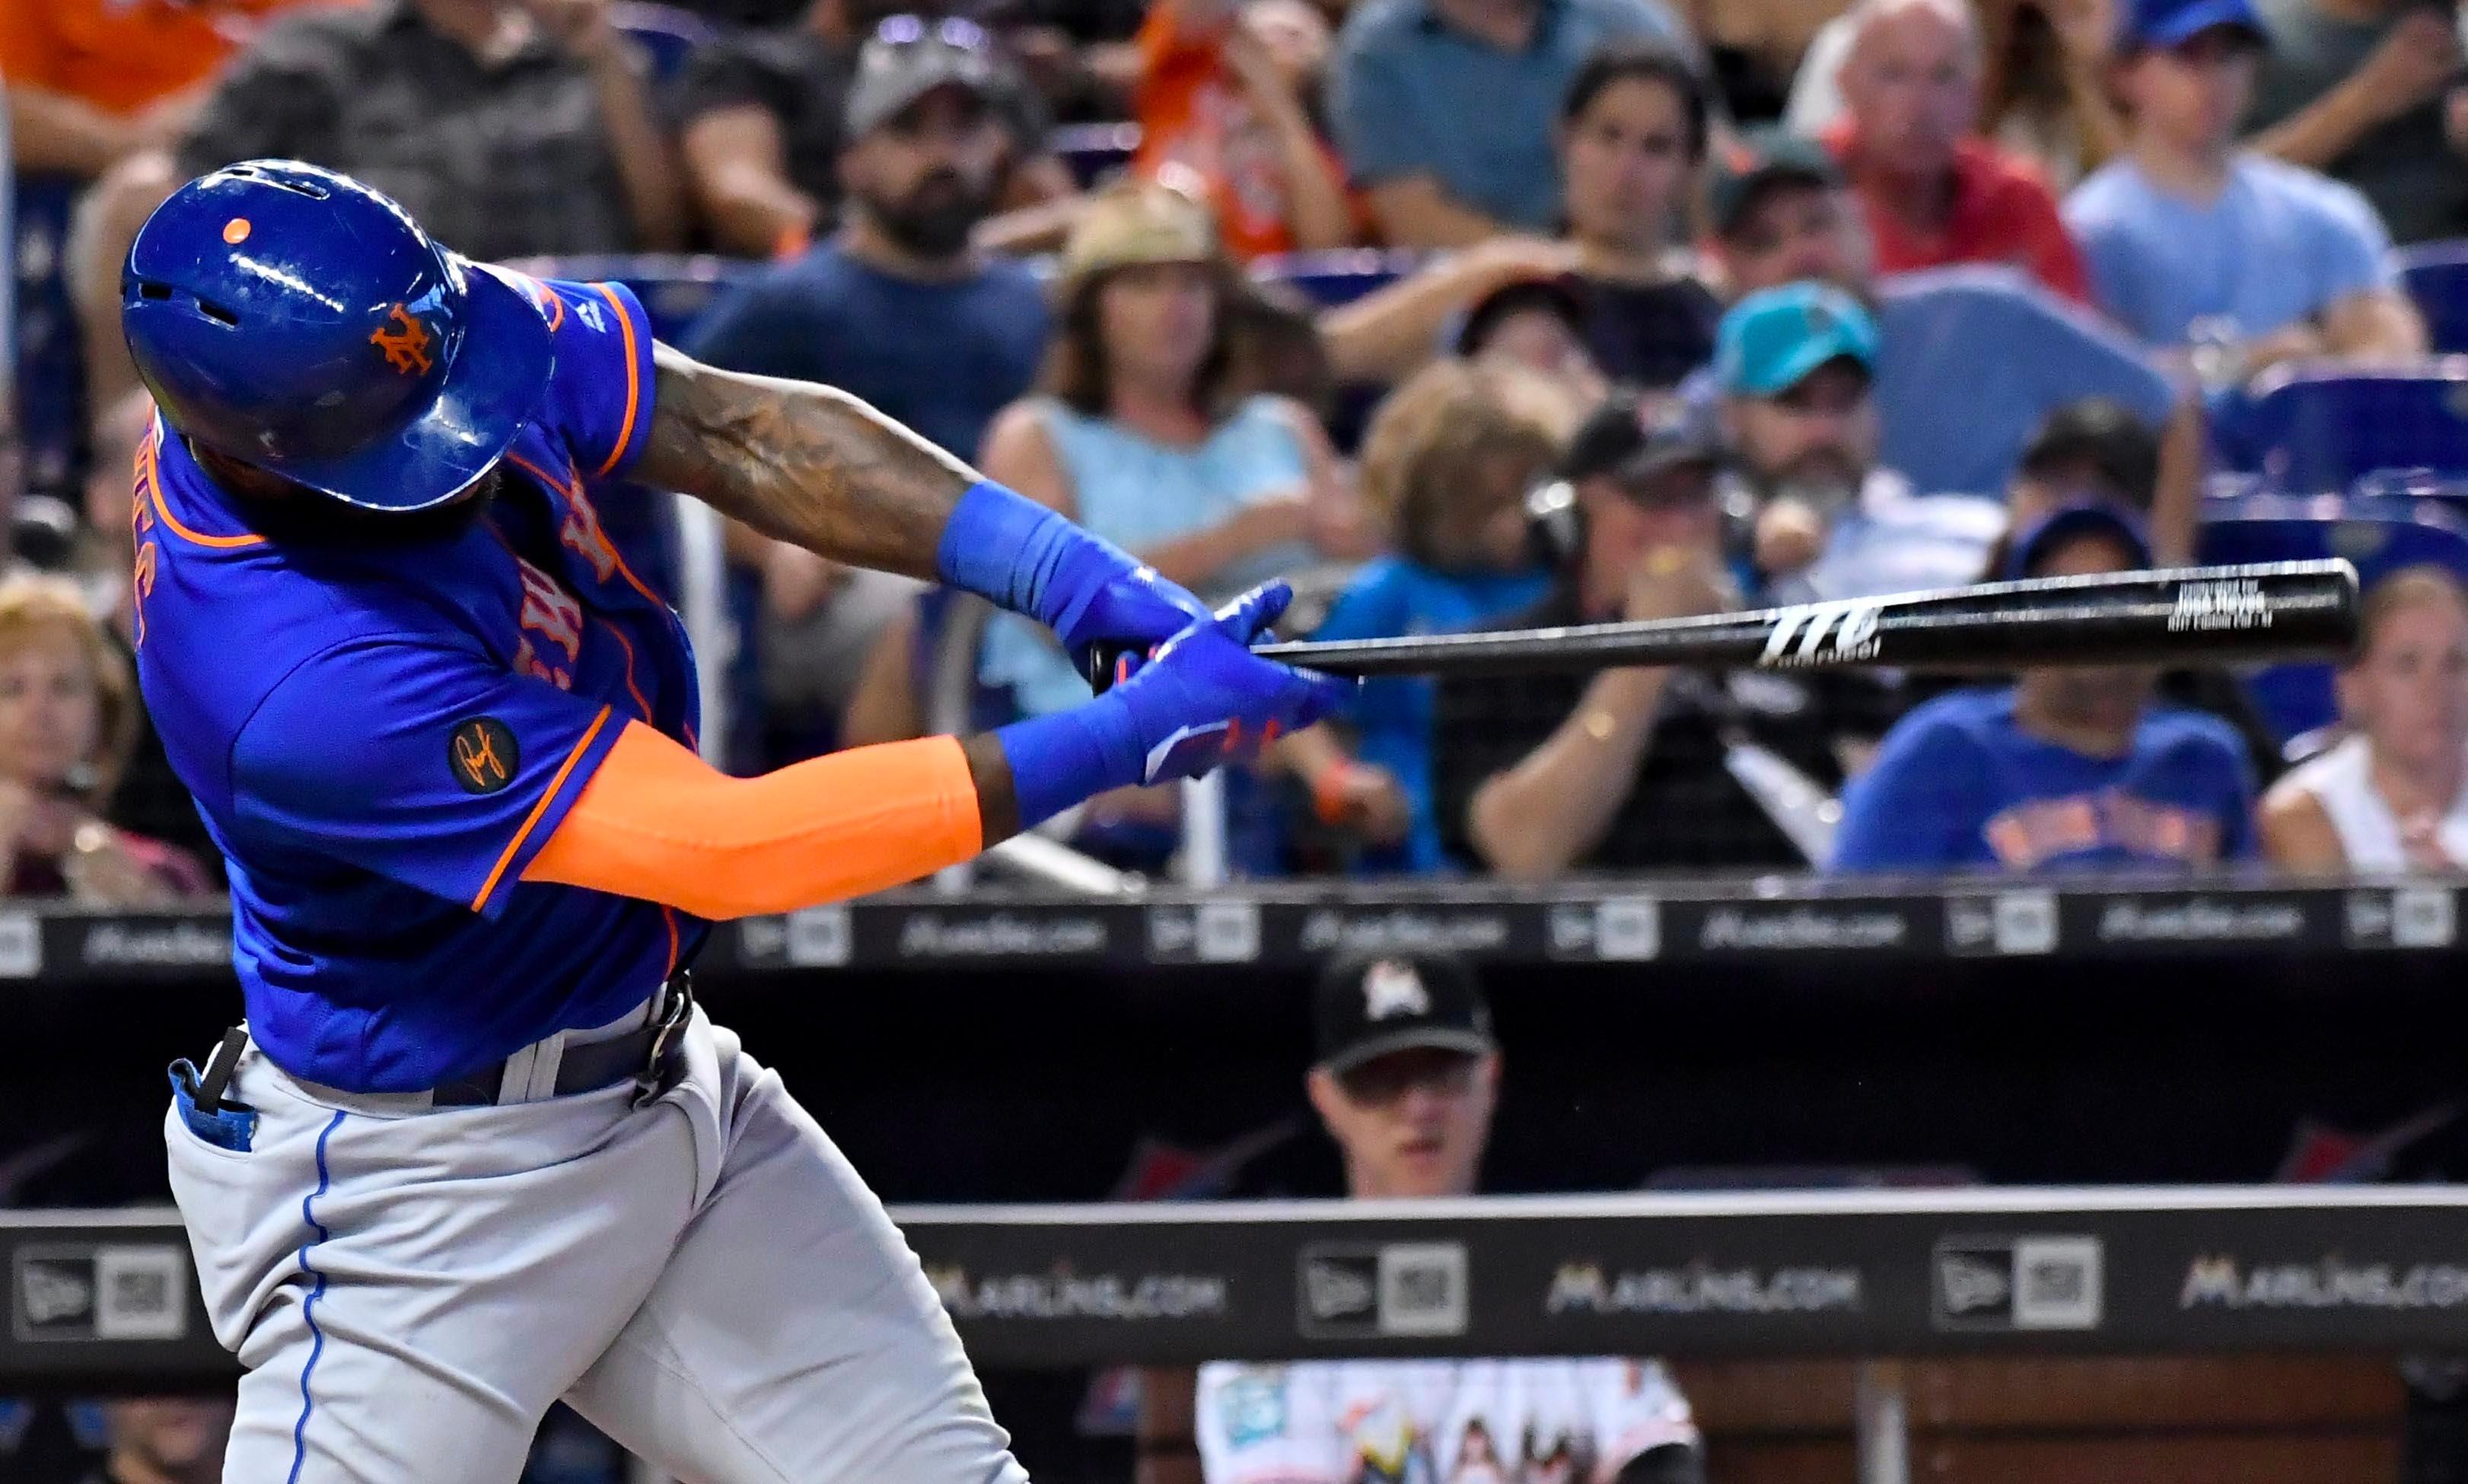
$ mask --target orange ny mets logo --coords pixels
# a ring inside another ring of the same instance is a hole
[[[385,321],[369,336],[370,342],[379,347],[391,367],[401,375],[423,374],[431,369],[429,351],[431,337],[425,325],[410,313],[404,304],[396,303]]]
[[[519,764],[518,747],[512,730],[495,718],[479,717],[467,719],[455,727],[449,741],[449,766],[458,784],[468,792],[486,795],[509,786]]]

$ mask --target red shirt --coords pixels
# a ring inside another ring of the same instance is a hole
[[[2086,272],[2077,248],[2063,225],[2056,200],[2032,164],[1981,139],[1963,140],[1953,161],[1954,183],[1952,211],[1941,232],[1925,235],[1880,202],[1860,181],[1852,161],[1858,149],[1849,120],[1828,130],[1823,141],[1853,181],[1873,239],[1876,270],[1881,275],[1964,263],[2003,263],[2023,270],[2062,296],[2085,304],[2090,300]]]

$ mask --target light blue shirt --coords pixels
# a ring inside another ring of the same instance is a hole
[[[1288,409],[1274,399],[1257,396],[1244,402],[1195,448],[1160,445],[1108,420],[1090,418],[1055,400],[1040,399],[1035,405],[1039,421],[1074,495],[1079,525],[1134,553],[1220,525],[1256,499],[1304,485],[1310,476],[1306,452]],[[1027,714],[1044,715],[1088,699],[1088,688],[1041,625],[1000,614],[989,625],[980,653],[979,677],[988,687],[1008,688]],[[1314,549],[1298,542],[1256,552],[1192,584],[1200,597],[1214,603],[1310,563]]]
[[[2206,204],[2159,189],[2130,159],[2111,163],[2083,182],[2065,201],[2064,217],[2083,251],[2094,291],[2108,312],[2150,345],[2173,347],[2190,343],[2199,324],[2222,341],[2256,337],[2319,315],[2346,297],[2391,285],[2388,232],[2361,194],[2322,174],[2246,152],[2233,159],[2226,187]]]
[[[1657,0],[1541,0],[1534,36],[1522,52],[1506,53],[1445,25],[1427,0],[1364,0],[1352,11],[1341,31],[1329,83],[1330,111],[1339,150],[1357,183],[1366,186],[1419,174],[1432,174],[1448,196],[1517,228],[1549,230],[1559,213],[1561,190],[1552,132],[1566,87],[1588,54],[1605,41],[1631,36],[1659,41],[1694,55],[1687,32]]]

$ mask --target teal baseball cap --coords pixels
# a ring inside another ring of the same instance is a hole
[[[1790,390],[1820,367],[1845,357],[1873,375],[1879,347],[1879,331],[1873,317],[1857,300],[1832,285],[1806,281],[1764,290],[1743,299],[1722,317],[1717,332],[1714,370],[1723,391],[1752,397],[1771,397]]]

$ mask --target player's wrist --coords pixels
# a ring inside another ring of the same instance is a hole
[[[1097,543],[1058,513],[993,481],[982,480],[964,492],[953,508],[937,545],[936,573],[942,582],[984,597],[1005,610],[1032,617],[1052,627],[1064,599],[1057,580],[1076,547]]]
[[[1145,751],[1140,741],[1140,726],[1130,702],[1120,693],[1109,693],[1084,705],[1001,727],[994,734],[1009,765],[1019,830],[1026,830],[1098,794],[1141,783]]]

